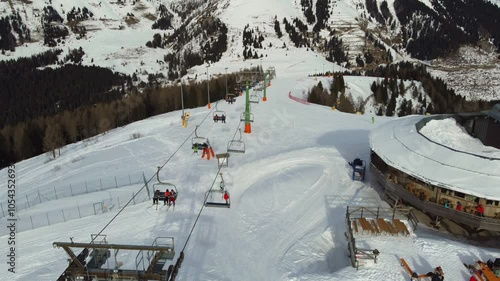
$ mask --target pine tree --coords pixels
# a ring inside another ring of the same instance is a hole
[[[383,111],[382,107],[384,106],[380,106],[377,112],[377,116],[383,116]]]
[[[10,159],[8,151],[8,148],[6,140],[3,135],[4,134],[0,133],[0,169],[9,165]]]
[[[386,116],[394,116],[395,111],[396,107],[396,94],[392,94],[386,109]]]
[[[405,115],[408,116],[408,115],[412,115],[413,113],[413,105],[411,100],[409,100],[407,106]]]
[[[433,114],[435,112],[433,112],[434,110],[432,104],[433,103],[429,103],[426,109],[426,114],[429,113],[429,114]]]
[[[338,78],[338,85],[339,91],[343,94],[345,94],[345,82],[343,76],[343,74],[339,74],[337,78]]]
[[[339,105],[338,110],[349,113],[355,113],[355,110],[354,103],[351,95],[347,96],[345,94],[341,93],[339,97]]]
[[[280,26],[280,24],[276,17],[275,16],[274,28],[278,38],[281,38],[283,34],[282,33]]]
[[[405,90],[404,84],[402,79],[401,81],[400,79],[399,88],[399,94],[402,96],[404,96],[406,91]]]
[[[398,113],[398,116],[401,117],[406,115],[407,109],[407,100],[405,99],[403,99],[400,106]]]
[[[334,75],[330,89],[330,92],[333,100],[336,104],[337,99],[338,101],[338,97],[339,89],[337,80]]]

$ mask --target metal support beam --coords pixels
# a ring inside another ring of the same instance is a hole
[[[79,269],[84,270],[84,266],[80,261],[76,255],[74,253],[69,247],[63,247],[63,248],[70,257],[73,264],[74,263]]]
[[[136,250],[145,250],[170,252],[174,250],[173,244],[168,246],[156,246],[136,245],[114,244],[104,244],[82,243],[60,242],[54,242],[52,246],[59,247],[87,248],[94,249],[113,249]]]

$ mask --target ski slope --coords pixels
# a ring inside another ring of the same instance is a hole
[[[204,208],[196,222],[206,191],[219,185],[216,159],[207,160],[191,151],[191,142],[196,124],[198,136],[208,137],[216,153],[222,153],[239,128],[245,129],[238,116],[245,110],[242,96],[231,106],[221,100],[217,108],[226,112],[227,124],[213,123],[211,110],[204,108],[189,109],[192,116],[186,129],[181,126],[180,112],[171,112],[115,129],[90,141],[73,144],[62,149],[60,158],[47,162],[45,154],[16,164],[18,198],[60,185],[144,171],[149,180],[159,166],[165,165],[160,174],[161,179],[176,184],[179,194],[175,210],[164,208],[151,208],[151,200],[128,205],[113,221],[118,212],[117,208],[106,213],[67,221],[17,233],[17,262],[15,275],[7,271],[6,255],[2,254],[0,260],[0,280],[43,281],[56,280],[67,266],[67,254],[61,249],[53,248],[52,243],[58,241],[90,242],[90,234],[104,233],[109,243],[151,245],[156,237],[172,236],[175,240],[176,256],[184,249],[185,258],[176,280],[381,280],[408,280],[408,276],[399,263],[399,258],[405,258],[413,269],[420,273],[426,273],[438,265],[442,267],[448,280],[468,280],[469,274],[462,264],[500,256],[499,249],[472,246],[421,225],[410,237],[375,236],[357,237],[359,247],[378,249],[381,253],[377,263],[356,270],[350,266],[347,250],[344,221],[347,206],[387,207],[368,183],[352,182],[347,162],[356,157],[369,160],[369,132],[391,118],[377,117],[372,125],[371,115],[354,115],[341,113],[319,105],[305,105],[289,99],[288,93],[301,98],[305,84],[313,84],[306,77],[325,61],[308,52],[298,50],[287,59],[262,61],[264,68],[275,65],[277,74],[266,94],[269,101],[250,106],[255,117],[251,134],[242,134],[247,149],[245,154],[231,154],[228,168],[222,168],[227,190],[231,193],[231,208]],[[28,220],[33,213],[55,211],[120,192],[139,192],[141,184],[54,200],[17,213],[21,220]],[[117,257],[123,268],[134,268],[136,252],[120,251]],[[0,172],[1,189],[6,191],[7,173],[5,169]],[[7,236],[3,231],[0,237],[2,253],[7,246]],[[213,70],[223,72],[225,64],[214,64]],[[133,133],[141,133],[141,138],[131,138]],[[0,222],[4,229],[6,222],[4,217]]]

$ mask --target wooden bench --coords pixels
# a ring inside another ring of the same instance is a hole
[[[375,221],[373,220],[371,221],[372,227],[375,231],[376,235],[380,235],[381,234],[379,229]]]
[[[382,230],[384,232],[391,235],[398,235],[398,233],[394,226],[389,222],[384,219],[380,218],[377,220],[379,226]]]
[[[387,224],[391,234],[394,235],[398,236],[399,234],[398,230],[396,228],[390,221],[386,221]]]
[[[353,229],[356,234],[358,233],[358,225],[355,219],[353,221],[352,219]]]
[[[393,219],[393,222],[395,226],[398,230],[398,231],[402,233],[403,235],[408,236],[410,235],[410,233],[405,224],[398,219]]]
[[[378,218],[377,221],[379,227],[381,232],[384,233],[390,234],[390,230],[389,230],[385,220],[381,218]]]
[[[359,221],[363,229],[363,234],[366,230],[369,233],[373,232],[373,231],[369,222],[364,218],[360,218]]]

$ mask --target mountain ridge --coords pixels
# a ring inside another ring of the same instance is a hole
[[[488,67],[491,71],[486,72],[470,71],[469,76],[494,77],[500,73],[500,63],[494,52],[497,39],[484,37],[479,43],[460,33],[464,25],[458,22],[461,12],[444,6],[447,1],[415,0],[315,1],[311,0],[270,2],[266,1],[217,0],[207,1],[146,1],[142,0],[118,1],[69,1],[55,0],[39,2],[8,0],[0,3],[0,17],[4,19],[2,25],[0,20],[0,34],[7,34],[1,28],[10,25],[9,35],[0,36],[1,60],[13,59],[34,54],[52,48],[62,48],[64,57],[72,49],[83,48],[82,64],[103,66],[128,75],[136,74],[142,81],[147,81],[149,74],[166,73],[166,77],[171,80],[189,73],[192,79],[199,74],[195,67],[227,60],[239,60],[266,57],[271,49],[281,48],[284,52],[295,47],[307,48],[345,68],[363,71],[384,64],[405,60],[429,64],[429,71],[446,69],[446,73],[434,72],[447,81],[452,81],[453,88],[460,94],[470,99],[494,99],[500,97],[500,85],[494,84],[494,79],[475,79],[480,83],[484,80],[481,89],[493,88],[485,97],[471,90],[459,91],[464,85],[453,83],[465,74],[461,71],[451,71],[453,65],[444,63],[450,54],[440,47],[451,48],[455,54],[468,45],[479,44],[479,49],[472,55],[489,58],[478,65]],[[257,46],[252,39],[249,44],[244,42],[245,27],[255,36],[264,38]],[[496,7],[491,13],[500,15],[500,1],[481,2],[481,6]],[[417,5],[419,13],[410,15],[403,12]],[[275,27],[277,21],[284,35],[278,38]],[[468,21],[475,27],[479,21],[477,16]],[[457,36],[446,38],[448,30],[454,30]],[[291,23],[289,30],[285,31],[284,19]],[[485,25],[483,36],[494,27]],[[325,27],[316,32],[317,25],[324,22]],[[435,40],[436,32],[445,32],[439,39]],[[442,27],[432,30],[433,22]],[[449,23],[443,22],[442,17],[448,17]],[[325,2],[328,13],[322,12]],[[16,46],[11,46],[14,37]]]

